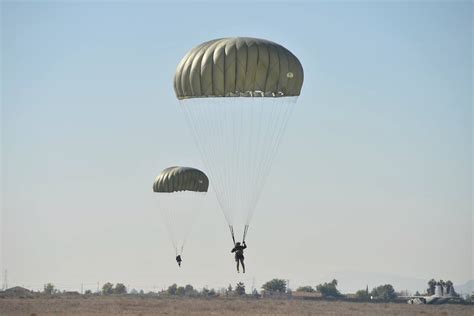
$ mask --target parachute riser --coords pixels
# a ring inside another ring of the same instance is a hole
[[[229,227],[231,234],[234,246],[236,242],[235,243],[235,238],[234,234],[233,227],[232,225],[229,225]]]
[[[243,236],[243,242],[245,242],[245,240],[248,230],[249,225],[245,225]]]
[[[242,241],[243,242],[245,242],[245,238],[246,238],[249,226],[250,225],[245,225],[244,230]],[[232,225],[229,225],[229,227],[231,234],[234,245],[235,245],[236,241],[235,242],[235,237],[233,227]]]

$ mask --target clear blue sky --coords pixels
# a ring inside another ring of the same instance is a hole
[[[3,267],[8,269],[10,283],[40,287],[47,282],[73,287],[83,282],[94,288],[96,282],[122,282],[138,287],[164,286],[174,282],[219,287],[242,279],[249,288],[254,277],[256,285],[275,277],[290,279],[292,285],[315,284],[348,272],[386,274],[423,280],[433,277],[462,282],[472,278],[472,32],[473,2],[257,2],[222,3],[96,2],[32,2],[2,1],[1,30],[2,231]],[[227,227],[212,191],[188,246],[185,269],[177,270],[173,252],[150,189],[154,177],[161,169],[174,164],[204,168],[174,94],[172,81],[176,65],[189,49],[206,40],[232,36],[248,36],[269,39],[289,48],[300,59],[305,71],[305,82],[253,220],[247,255],[248,273],[245,277],[235,275]],[[339,280],[343,291],[366,287],[365,280]]]

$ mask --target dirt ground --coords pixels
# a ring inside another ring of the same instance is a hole
[[[470,316],[474,315],[474,305],[414,305],[391,303],[360,303],[329,301],[314,301],[291,299],[248,299],[226,298],[183,298],[179,299],[152,297],[79,297],[75,298],[6,298],[0,299],[0,315],[9,316],[25,315],[30,316],[85,315],[133,315],[137,316],[154,315],[338,315],[444,315],[463,315]]]

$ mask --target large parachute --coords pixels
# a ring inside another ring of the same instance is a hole
[[[194,221],[202,206],[202,202],[209,186],[209,180],[205,173],[197,169],[186,167],[181,167],[175,166],[164,169],[156,178],[153,185],[153,190],[157,195],[158,206],[161,211],[167,227],[177,257],[182,254],[185,243]]]
[[[303,69],[297,57],[281,45],[262,39],[237,37],[212,40],[199,45],[186,54],[178,65],[174,79],[175,92],[193,133],[197,144],[207,168],[220,205],[227,221],[234,241],[236,230],[242,230],[242,239],[245,240],[249,225],[265,181],[278,148],[287,123],[303,83]]]

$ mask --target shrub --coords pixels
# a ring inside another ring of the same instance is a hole
[[[375,288],[371,291],[371,295],[375,298],[381,299],[387,301],[392,300],[396,298],[396,294],[394,289],[392,285],[388,284],[384,284],[386,285],[381,285]]]
[[[127,292],[126,286],[125,285],[121,283],[117,283],[115,286],[114,290],[113,288],[113,293],[116,294],[126,294]]]
[[[170,295],[176,295],[177,291],[177,286],[176,284],[172,284],[172,285],[168,287],[167,292]]]
[[[286,291],[286,281],[282,279],[273,279],[269,281],[262,285],[262,288],[267,291],[273,293],[277,292],[278,293],[285,293]]]
[[[176,295],[180,296],[184,296],[185,294],[185,288],[183,286],[179,286],[176,290]]]
[[[315,292],[314,288],[310,286],[300,286],[302,287],[298,287],[296,291],[299,292],[306,292],[310,293]]]
[[[370,299],[370,296],[367,290],[368,289],[361,289],[363,290],[358,290],[355,294],[355,295],[357,298],[366,300]]]
[[[337,289],[337,280],[334,279],[329,283],[320,284],[316,286],[316,290],[324,297],[338,297],[342,296],[340,292]]]
[[[44,285],[44,290],[42,291],[46,294],[52,295],[53,294],[57,293],[57,289],[55,287],[52,283],[48,283]]]
[[[108,282],[104,284],[102,288],[102,291],[104,295],[108,295],[113,294],[113,284],[109,282]]]
[[[194,296],[198,294],[197,292],[192,285],[188,284],[185,287],[185,295],[188,296]]]
[[[240,295],[245,295],[245,287],[244,283],[240,282],[236,284],[235,291],[237,295],[242,296]]]

